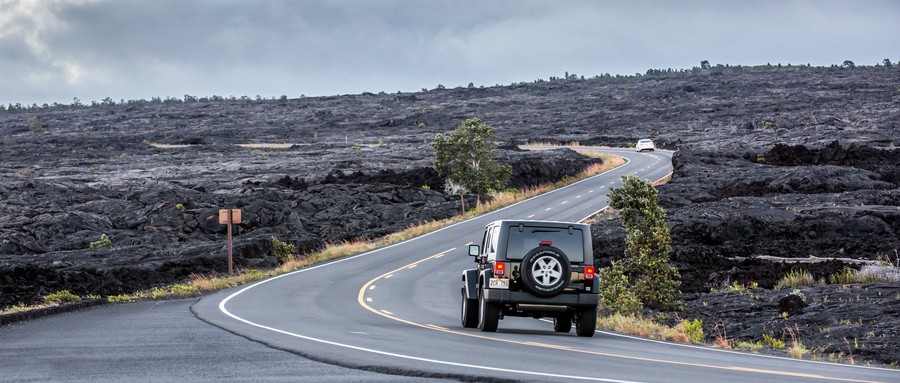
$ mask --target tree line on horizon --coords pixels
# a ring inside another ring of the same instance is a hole
[[[643,74],[626,75],[606,73],[588,78],[571,73],[566,71],[563,77],[550,76],[547,80],[539,78],[532,82],[536,84],[540,83],[589,80],[612,81],[624,80],[639,77],[684,77],[708,74],[716,75],[781,71],[797,71],[831,69],[848,69],[882,67],[892,67],[900,63],[892,63],[890,59],[886,58],[880,62],[870,66],[862,65],[856,65],[852,60],[846,60],[839,65],[835,64],[828,66],[812,66],[808,63],[799,65],[790,64],[785,65],[768,63],[764,65],[737,65],[721,64],[711,65],[708,60],[702,60],[699,67],[672,69],[650,68]],[[259,95],[254,98],[243,96],[237,97],[233,95],[225,97],[217,95],[199,97],[185,94],[183,98],[173,97],[153,97],[149,100],[143,99],[135,99],[115,101],[111,97],[107,97],[100,101],[93,101],[84,104],[78,97],[74,97],[72,104],[56,103],[31,104],[11,103],[5,106],[0,103],[0,113],[9,113],[48,110],[73,109],[122,105],[180,104],[197,103],[224,102],[277,101],[284,103],[288,101],[288,96],[265,98]],[[518,86],[527,85],[527,82],[513,82],[508,86]],[[434,90],[445,90],[446,86],[438,84]],[[474,88],[474,84],[469,82],[468,89]],[[362,95],[373,95],[369,92],[363,92]],[[501,87],[504,85],[496,84],[492,87]],[[421,92],[429,92],[424,87]]]

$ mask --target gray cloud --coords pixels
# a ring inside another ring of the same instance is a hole
[[[631,74],[651,68],[682,68],[697,65],[700,60],[736,64],[784,63],[828,65],[850,59],[860,64],[873,64],[885,58],[900,59],[900,43],[894,25],[900,18],[900,3],[889,0],[853,1],[669,2],[647,1],[612,2],[584,1],[466,1],[426,2],[413,0],[309,2],[305,1],[118,1],[68,0],[26,1],[0,0],[0,103],[71,102],[74,96],[84,100],[147,98],[155,96],[209,95],[288,96],[357,93],[364,91],[412,91],[441,84],[448,86],[504,84],[561,75],[565,71],[591,76],[600,73]]]

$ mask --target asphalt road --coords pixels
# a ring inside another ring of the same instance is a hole
[[[408,242],[305,269],[251,285],[217,293],[200,299],[102,306],[0,328],[0,381],[211,381],[281,380],[318,382],[339,381],[425,381],[431,378],[482,381],[559,381],[582,380],[605,381],[869,381],[900,382],[899,371],[798,361],[644,340],[602,332],[589,339],[553,332],[549,323],[527,318],[503,319],[496,334],[461,328],[458,317],[460,274],[473,260],[465,254],[466,243],[480,240],[482,226],[492,220],[504,218],[579,220],[606,206],[605,191],[617,185],[623,174],[635,174],[648,179],[659,179],[671,171],[670,152],[641,153],[620,152],[631,160],[626,166],[560,190],[433,233]]]
[[[397,245],[299,271],[204,298],[193,309],[200,318],[221,327],[272,346],[319,358],[331,363],[376,371],[476,380],[595,381],[688,381],[697,382],[748,381],[793,382],[831,380],[900,382],[899,371],[801,361],[644,340],[601,332],[591,339],[555,333],[549,323],[529,318],[508,318],[501,321],[496,334],[461,328],[459,317],[460,272],[473,264],[465,251],[467,243],[479,241],[484,225],[501,218],[579,221],[606,206],[606,191],[619,185],[622,175],[633,174],[655,181],[671,171],[671,152],[639,153],[616,151],[630,160],[627,165],[573,185]]]
[[[364,382],[413,382],[419,379],[381,374],[317,362],[288,352],[270,348],[210,325],[195,318],[189,308],[200,299],[180,300],[107,305],[0,327],[0,382],[108,382],[141,381],[166,382],[239,381]]]

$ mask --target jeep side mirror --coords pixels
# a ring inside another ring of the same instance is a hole
[[[468,252],[469,256],[476,256],[480,255],[480,247],[477,245],[469,245],[469,249]]]

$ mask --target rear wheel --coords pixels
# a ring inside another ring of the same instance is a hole
[[[582,310],[577,316],[575,325],[576,329],[576,334],[581,337],[592,337],[594,334],[596,329],[597,311],[597,307]]]
[[[466,294],[464,286],[461,290],[461,322],[463,327],[468,328],[473,328],[477,327],[479,319],[478,316],[478,299],[468,299]]]
[[[499,318],[499,309],[496,304],[486,301],[483,286],[479,291],[479,315],[478,328],[484,332],[495,332],[498,326]]]
[[[554,318],[554,332],[566,333],[570,332],[572,325],[572,317],[568,314],[564,314]]]

